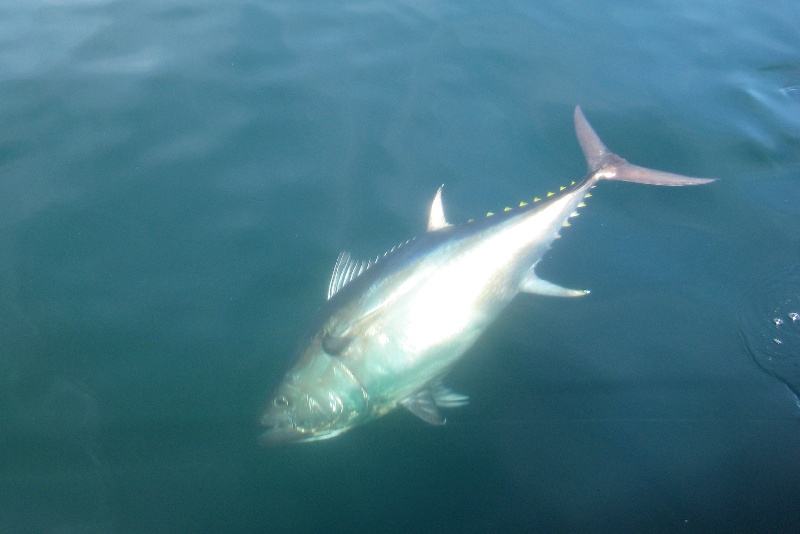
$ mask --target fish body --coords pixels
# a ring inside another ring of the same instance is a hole
[[[637,167],[607,150],[585,118],[579,107],[574,116],[577,135],[590,169],[584,178],[532,202],[459,226],[446,222],[440,187],[431,206],[427,232],[368,262],[356,262],[346,252],[339,255],[329,286],[328,298],[311,330],[309,340],[267,406],[261,422],[267,428],[260,439],[267,444],[326,439],[377,418],[401,405],[431,425],[446,422],[439,409],[466,405],[467,397],[449,390],[441,383],[444,376],[519,292],[564,297],[584,296],[589,291],[564,288],[536,276],[535,267],[571,217],[575,216],[592,189],[602,180],[618,180],[665,186],[701,185],[714,180],[688,177]]]

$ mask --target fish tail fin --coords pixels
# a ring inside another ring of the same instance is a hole
[[[699,185],[714,182],[714,178],[695,178],[646,168],[629,163],[624,159],[610,151],[603,143],[585,117],[580,106],[576,106],[574,113],[574,121],[577,136],[587,162],[590,174],[594,180],[615,180],[654,185],[673,186]]]

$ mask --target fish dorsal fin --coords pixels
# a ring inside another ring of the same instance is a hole
[[[428,232],[436,231],[446,227],[450,226],[445,217],[442,201],[442,190],[443,186],[440,186],[432,202],[429,217],[427,228]]]
[[[416,238],[412,238],[391,248],[391,249],[371,260],[360,261],[352,259],[350,253],[345,251],[341,252],[338,257],[329,283],[327,298],[330,299],[345,286],[383,258],[393,253],[397,250],[412,242]]]
[[[370,261],[361,261],[353,260],[348,252],[344,251],[339,254],[329,284],[327,298],[330,299],[343,287],[352,280],[359,276],[363,272],[374,262]]]
[[[439,411],[437,404],[430,389],[426,388],[402,400],[401,404],[413,414],[429,424],[436,425],[440,425],[444,424],[446,420]]]

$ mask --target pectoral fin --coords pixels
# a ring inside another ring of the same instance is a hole
[[[340,356],[353,340],[354,336],[335,336],[326,332],[323,336],[321,342],[321,346],[326,353],[332,356]]]
[[[588,294],[590,290],[581,290],[565,288],[551,282],[542,279],[537,276],[532,267],[528,272],[520,287],[520,291],[540,295],[560,297],[579,297]]]
[[[401,404],[413,414],[429,424],[436,425],[440,425],[444,424],[446,420],[439,411],[433,395],[429,389],[424,389],[401,401]]]

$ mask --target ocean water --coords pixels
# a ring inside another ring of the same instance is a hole
[[[64,533],[289,532],[800,532],[800,319],[800,230],[800,6],[794,1],[693,0],[624,2],[524,1],[421,1],[5,0],[0,9],[0,531]],[[540,275],[563,285],[593,290],[579,300],[520,296],[454,369],[447,384],[471,397],[469,406],[448,412],[448,424],[432,428],[402,410],[331,440],[288,447],[259,448],[259,414],[321,302],[339,250],[367,259],[425,230],[428,204],[442,182],[449,220],[461,222],[544,193],[585,174],[585,165],[572,130],[571,112],[579,103],[608,147],[637,164],[690,175],[719,177],[711,186],[673,189],[605,182],[538,268]]]

